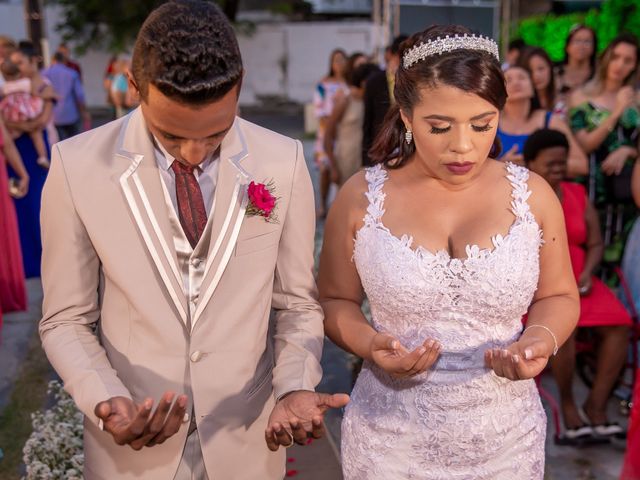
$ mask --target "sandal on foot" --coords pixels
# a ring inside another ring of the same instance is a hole
[[[618,423],[614,422],[610,423],[609,422],[601,425],[594,425],[593,430],[596,435],[603,437],[607,437],[626,438],[626,432]]]
[[[556,444],[561,445],[565,445],[574,446],[582,444],[585,440],[593,438],[593,430],[591,426],[587,425],[583,425],[576,428],[567,429],[560,435],[556,439]]]

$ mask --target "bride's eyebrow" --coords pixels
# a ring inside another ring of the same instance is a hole
[[[452,122],[456,120],[452,117],[434,114],[424,117],[427,120],[438,120]],[[491,115],[494,115],[498,112],[494,111],[487,111],[475,116],[470,118],[471,121],[479,120]]]

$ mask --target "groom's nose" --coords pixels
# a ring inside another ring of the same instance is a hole
[[[180,147],[180,154],[183,160],[192,166],[196,166],[202,163],[206,159],[208,152],[207,143],[203,141],[191,140],[185,140]]]

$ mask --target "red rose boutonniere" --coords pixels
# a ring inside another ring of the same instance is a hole
[[[246,211],[246,216],[262,216],[267,222],[274,223],[278,223],[277,217],[275,214],[275,209],[278,198],[275,197],[273,193],[275,189],[273,181],[266,184],[262,183],[256,183],[252,181],[248,187],[248,194],[249,202]]]

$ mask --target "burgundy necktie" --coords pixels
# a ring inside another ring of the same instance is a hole
[[[195,248],[205,228],[207,221],[207,215],[201,190],[197,180],[194,174],[195,167],[183,164],[177,160],[174,160],[171,167],[175,174],[177,202],[180,222],[189,242],[193,248]]]

